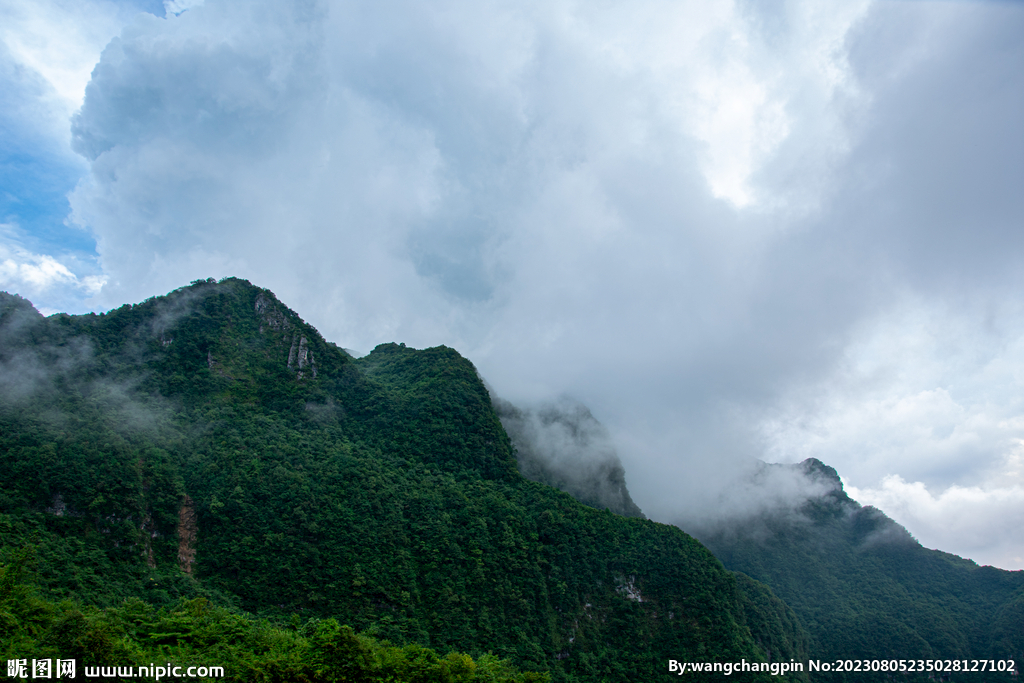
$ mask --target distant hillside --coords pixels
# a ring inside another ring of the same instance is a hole
[[[1024,572],[982,567],[960,557],[924,548],[904,529],[873,507],[863,507],[848,497],[835,470],[812,458],[796,466],[766,465],[770,468],[791,467],[826,485],[827,492],[796,511],[733,522],[699,532],[699,537],[726,566],[768,584],[797,614],[811,636],[810,650],[823,661],[869,659],[1015,660],[1017,667],[1024,663]],[[922,680],[1006,681],[1010,675],[953,672],[945,679],[943,674],[918,676]],[[865,680],[857,675],[835,675],[830,680]]]
[[[377,638],[482,656],[489,651],[527,669],[550,672],[556,681],[639,681],[668,677],[667,661],[757,661],[804,656],[804,637],[792,612],[762,584],[729,573],[699,542],[676,528],[585,506],[564,493],[521,477],[510,441],[472,364],[446,347],[419,350],[386,343],[358,361],[324,338],[268,292],[241,280],[199,281],[170,294],[99,315],[41,317],[24,299],[0,293],[0,558],[8,579],[27,551],[40,599],[38,627],[0,618],[0,629],[19,629],[19,650],[0,652],[10,658],[49,652],[63,618],[56,601],[68,598],[109,610],[92,622],[129,640],[134,601],[202,622],[196,598],[304,628],[310,638],[320,631],[310,619],[334,618]],[[192,641],[181,630],[164,632],[156,642],[171,655]],[[16,596],[24,609],[28,593],[8,582],[0,593],[0,613]],[[335,656],[354,643],[336,632]]]

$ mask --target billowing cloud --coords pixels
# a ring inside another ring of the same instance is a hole
[[[77,305],[82,298],[94,295],[100,291],[105,283],[104,277],[99,274],[86,275],[80,278],[68,266],[49,254],[34,253],[19,245],[16,239],[11,238],[18,233],[12,226],[0,224],[0,290],[20,293],[27,298],[50,302]],[[93,264],[79,263],[71,257],[66,259],[75,269],[96,271]],[[47,315],[58,311],[44,306],[40,311]]]
[[[18,227],[20,247],[56,260],[66,267],[73,260],[95,260],[94,241],[89,233],[69,226],[66,221],[69,210],[67,195],[89,168],[82,158],[70,149],[70,118],[82,104],[87,83],[103,48],[135,14],[153,6],[153,0],[91,0],[87,2],[70,2],[66,0],[6,0],[0,3],[0,164],[0,222]],[[35,287],[30,292],[44,308],[67,307],[82,310],[85,290],[79,290],[77,296],[51,296],[55,289]],[[77,272],[79,278],[91,277],[92,267]]]
[[[1024,567],[1024,532],[1018,522],[1024,515],[1024,488],[1019,484],[994,488],[952,486],[936,494],[922,482],[906,482],[898,475],[889,475],[878,488],[852,489],[848,492],[858,500],[884,510],[896,521],[914,530],[919,541],[926,546],[972,558],[983,564],[1014,568]],[[1021,475],[1019,468],[1014,474]]]
[[[930,303],[913,296],[896,305],[885,315],[874,317],[858,331],[833,373],[812,384],[795,386],[773,414],[760,420],[768,457],[789,462],[815,456],[835,464],[852,485],[849,493],[863,503],[874,505],[914,532],[924,544],[1000,566],[1023,567],[1018,549],[1024,539],[1012,526],[1024,504],[1024,474],[1021,445],[1024,441],[1024,312],[1017,301],[994,302],[988,297]]]
[[[86,85],[102,49],[132,16],[155,4],[146,0],[93,0],[86,2],[63,0],[5,0],[0,10],[3,20],[0,24],[0,41],[3,45],[5,60],[35,74],[47,84],[48,91],[39,103],[47,110],[45,123],[60,125],[59,137],[67,138],[67,118],[81,105]],[[22,105],[32,101],[21,100]]]
[[[200,277],[238,275],[270,288],[341,346],[366,349],[382,341],[454,346],[471,358],[501,396],[528,405],[569,392],[590,407],[617,443],[633,498],[650,517],[668,519],[729,500],[722,490],[755,456],[790,462],[811,454],[836,467],[857,490],[880,490],[889,475],[922,483],[932,491],[985,486],[1009,468],[1020,386],[992,369],[1017,367],[1022,263],[1024,72],[1024,8],[1008,3],[793,2],[783,5],[650,1],[625,4],[557,2],[330,3],[210,0],[165,3],[166,16],[139,15],[104,50],[72,128],[74,146],[90,167],[71,197],[72,221],[93,235],[107,283],[85,306],[110,306],[162,293]],[[963,346],[947,343],[949,330],[961,330]]]

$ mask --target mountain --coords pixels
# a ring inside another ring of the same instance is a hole
[[[238,279],[198,281],[164,296],[102,314],[41,316],[20,296],[0,294],[0,563],[0,657],[59,656],[64,643],[86,662],[109,656],[188,658],[201,651],[232,652],[241,664],[229,679],[352,680],[355,662],[383,668],[385,660],[441,662],[444,653],[457,649],[478,659],[463,666],[457,654],[439,680],[486,680],[468,669],[497,670],[488,652],[559,681],[637,681],[669,676],[668,661],[777,662],[805,656],[805,638],[792,611],[763,584],[728,572],[700,542],[677,528],[581,504],[565,493],[525,478],[486,388],[471,363],[449,347],[415,350],[392,342],[357,360],[324,338],[268,291]],[[721,675],[699,672],[689,678],[708,681]]]
[[[763,465],[764,469],[788,469],[819,484],[825,492],[812,497],[796,510],[782,511],[702,529],[696,534],[727,567],[765,583],[796,612],[811,638],[809,649],[821,661],[902,659],[909,660],[966,660],[973,669],[973,660],[1015,660],[1017,667],[1024,662],[1024,571],[1005,571],[922,546],[903,528],[874,507],[863,507],[846,494],[837,471],[814,458],[797,465]],[[1012,678],[1006,673],[959,672],[958,664],[956,670],[919,676],[920,680],[946,676],[945,680],[1004,681]],[[858,675],[833,674],[835,680],[861,680]]]
[[[683,521],[679,524],[696,535],[743,582],[762,582],[775,592],[766,600],[784,599],[796,616],[789,630],[791,643],[807,638],[803,650],[827,663],[842,660],[959,660],[996,662],[1024,662],[1024,573],[985,567],[940,551],[925,549],[903,528],[874,507],[863,507],[847,496],[837,471],[814,458],[794,466],[758,463],[737,488],[745,498],[776,502],[746,515],[707,515],[704,519]],[[625,490],[620,466],[602,427],[584,406],[566,399],[535,411],[524,411],[498,399],[494,405],[516,447],[523,476],[555,486],[589,504],[633,515],[631,498],[624,506],[620,492]],[[907,680],[966,675],[972,680],[1008,680],[1007,672],[956,671],[901,674]],[[842,672],[810,677],[831,680],[857,679]],[[788,631],[780,622],[775,630]]]

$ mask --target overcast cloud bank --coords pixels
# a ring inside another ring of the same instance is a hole
[[[666,520],[722,504],[721,486],[755,456],[792,463],[813,455],[836,468],[866,503],[876,504],[927,544],[1010,568],[1023,567],[1024,531],[1005,528],[1001,541],[975,542],[1004,515],[1024,513],[1020,468],[1023,339],[1024,173],[1024,7],[1009,3],[791,2],[577,4],[572,2],[317,3],[209,0],[133,17],[103,52],[72,125],[73,147],[90,166],[70,198],[72,222],[94,237],[102,275],[68,268],[74,278],[106,284],[78,295],[81,307],[105,308],[168,291],[198,277],[236,275],[266,286],[340,345],[364,349],[392,339],[416,346],[448,344],[471,358],[500,395],[525,406],[569,392],[590,407],[618,445],[632,496],[650,518]],[[941,523],[969,489],[971,528]],[[12,270],[44,253],[28,248]]]

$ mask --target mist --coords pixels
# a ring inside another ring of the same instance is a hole
[[[628,516],[644,517],[630,496],[625,479],[625,472],[607,431],[583,404],[568,397],[560,397],[557,401],[526,409],[516,407],[509,402],[494,396],[492,391],[493,405],[515,449],[520,472],[528,479],[556,487],[586,504]]]
[[[120,378],[107,372],[112,359],[99,353],[87,332],[75,333],[74,328],[60,324],[60,313],[55,320],[44,318],[29,301],[18,296],[0,292],[0,411],[20,413],[57,429],[70,422],[101,418],[113,431],[128,439],[140,436],[167,438],[176,434],[171,417],[175,408],[172,401],[144,388],[146,373],[131,372],[131,378]],[[137,367],[142,364],[143,346],[153,332],[148,330],[136,330],[118,345],[116,361],[131,363]],[[180,305],[156,319],[166,324],[184,313]]]
[[[819,502],[842,491],[842,482],[834,469],[814,459],[791,465],[771,464],[752,457],[720,462],[716,468],[687,466],[680,477],[671,482],[677,494],[655,509],[658,521],[673,523],[699,538],[744,533],[755,537],[765,534],[766,524],[810,524],[803,511],[809,502]],[[495,395],[492,387],[492,402],[504,428],[511,438],[521,473],[528,479],[556,487],[586,504],[629,516],[645,517],[630,495],[627,476],[612,436],[584,404],[568,396],[529,407],[519,407]]]

